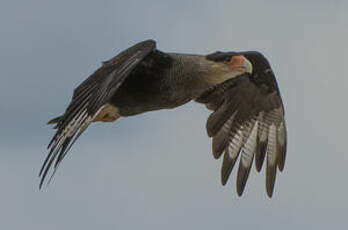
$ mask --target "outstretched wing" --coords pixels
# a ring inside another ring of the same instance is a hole
[[[254,158],[257,171],[260,171],[266,155],[266,188],[268,196],[271,197],[273,193],[277,165],[281,172],[284,166],[286,150],[286,130],[284,118],[284,111],[282,102],[276,81],[272,71],[269,69],[255,76],[248,74],[244,74],[240,76],[226,81],[203,93],[196,101],[205,104],[214,111],[209,117],[206,126],[208,135],[213,138],[212,148],[214,157],[217,159],[224,153],[221,174],[221,180],[223,185],[225,185],[239,155],[241,155],[237,177],[237,192],[240,196],[243,192],[252,164]]]
[[[102,66],[75,89],[72,99],[64,114],[60,117],[51,121],[58,122],[56,126],[57,130],[48,146],[49,152],[43,164],[39,174],[41,176],[40,187],[41,188],[47,174],[53,163],[54,163],[52,176],[60,163],[72,145],[90,124],[98,112],[108,101],[121,85],[134,68],[150,53],[156,48],[155,40],[148,40],[137,44],[122,52],[108,61],[104,62]]]

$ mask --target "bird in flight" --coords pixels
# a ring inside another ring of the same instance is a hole
[[[207,121],[206,128],[208,136],[212,138],[212,148],[213,156],[217,159],[223,155],[223,159],[221,171],[221,183],[225,185],[238,158],[239,162],[236,185],[239,197],[243,193],[253,161],[258,172],[261,170],[265,158],[266,160],[266,190],[269,197],[273,194],[277,168],[282,171],[284,167],[286,152],[286,129],[283,104],[274,74],[267,59],[260,53],[255,51],[241,52],[217,52],[207,55],[198,55],[175,53],[166,53],[156,49],[156,42],[152,40],[146,40],[127,49],[106,62],[75,89],[70,103],[62,115],[51,120],[48,124],[55,124],[56,132],[48,146],[49,152],[43,164],[39,174],[41,188],[49,171],[52,171],[51,178],[73,144],[92,122],[114,122],[120,117],[126,117],[150,111],[175,108],[192,100],[204,104],[212,112]]]

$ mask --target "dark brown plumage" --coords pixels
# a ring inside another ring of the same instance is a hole
[[[71,146],[90,124],[97,121],[109,122],[114,121],[121,116],[129,116],[155,110],[174,108],[193,100],[206,105],[213,113],[209,116],[206,126],[208,135],[213,139],[212,145],[213,154],[216,159],[224,154],[221,172],[221,181],[224,186],[240,154],[240,160],[237,175],[237,194],[242,195],[254,158],[257,171],[260,171],[266,157],[266,188],[268,196],[272,197],[277,168],[282,171],[284,167],[286,148],[286,131],[283,106],[274,74],[266,58],[258,52],[218,52],[208,55],[194,55],[170,53],[165,53],[157,50],[153,40],[146,40],[128,49],[106,62],[94,73],[75,89],[71,102],[62,116],[53,119],[48,123],[56,125],[57,130],[48,147],[50,151],[40,171],[40,189],[49,170],[53,166],[52,176]]]

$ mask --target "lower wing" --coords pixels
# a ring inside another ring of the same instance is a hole
[[[75,90],[71,101],[64,114],[50,121],[49,123],[56,123],[55,129],[58,129],[48,145],[49,152],[43,164],[39,174],[41,178],[40,187],[41,188],[49,170],[54,163],[51,179],[54,174],[58,166],[69,150],[72,145],[96,117],[101,109],[107,104],[110,97],[114,94],[134,68],[150,53],[155,49],[156,43],[152,40],[148,40],[137,44],[122,52],[120,54],[106,62],[95,72],[80,85]]]
[[[217,159],[224,153],[221,174],[221,183],[225,185],[239,155],[240,159],[237,177],[237,193],[242,196],[254,158],[257,171],[260,171],[266,155],[266,188],[268,196],[272,197],[277,169],[277,165],[281,172],[284,168],[286,149],[286,129],[284,117],[284,111],[282,101],[277,87],[269,87],[267,81],[259,85],[253,82],[250,74],[245,74],[235,78],[231,79],[203,93],[196,101],[205,104],[214,111],[208,119],[206,126],[208,135],[213,138],[212,148],[214,157]],[[274,79],[270,84],[276,84]]]

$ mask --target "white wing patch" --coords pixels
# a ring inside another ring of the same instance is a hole
[[[284,121],[281,121],[281,122],[278,129],[278,143],[283,146],[285,144],[286,136],[285,126]]]
[[[243,144],[243,132],[240,128],[231,140],[228,146],[227,151],[228,155],[230,158],[231,159],[235,159],[237,158],[241,148]]]
[[[273,165],[276,163],[277,155],[277,142],[276,131],[276,127],[274,124],[270,124],[272,125],[269,127],[268,141],[267,150],[267,164]]]
[[[241,162],[245,168],[251,167],[249,166],[251,165],[254,155],[255,151],[256,153],[257,139],[257,135],[259,122],[257,121],[256,121],[248,139],[247,140],[243,148],[241,156]]]
[[[256,166],[258,171],[260,170],[264,159],[266,156],[266,177],[267,193],[271,198],[273,191],[274,184],[276,173],[276,166],[280,164],[279,160],[284,164],[285,154],[278,149],[286,144],[286,133],[284,120],[282,110],[277,108],[270,111],[265,111],[259,112],[258,116],[247,120],[240,124],[241,120],[235,120],[235,115],[228,120],[225,123],[218,132],[216,136],[212,137],[221,141],[216,141],[214,149],[218,149],[219,144],[221,144],[223,139],[221,135],[229,133],[229,137],[227,145],[225,149],[225,155],[222,168],[222,182],[225,184],[233,167],[234,163],[240,154],[239,167],[237,177],[237,191],[240,196],[242,194],[252,163],[256,154],[258,162]],[[262,149],[258,148],[259,144]]]

